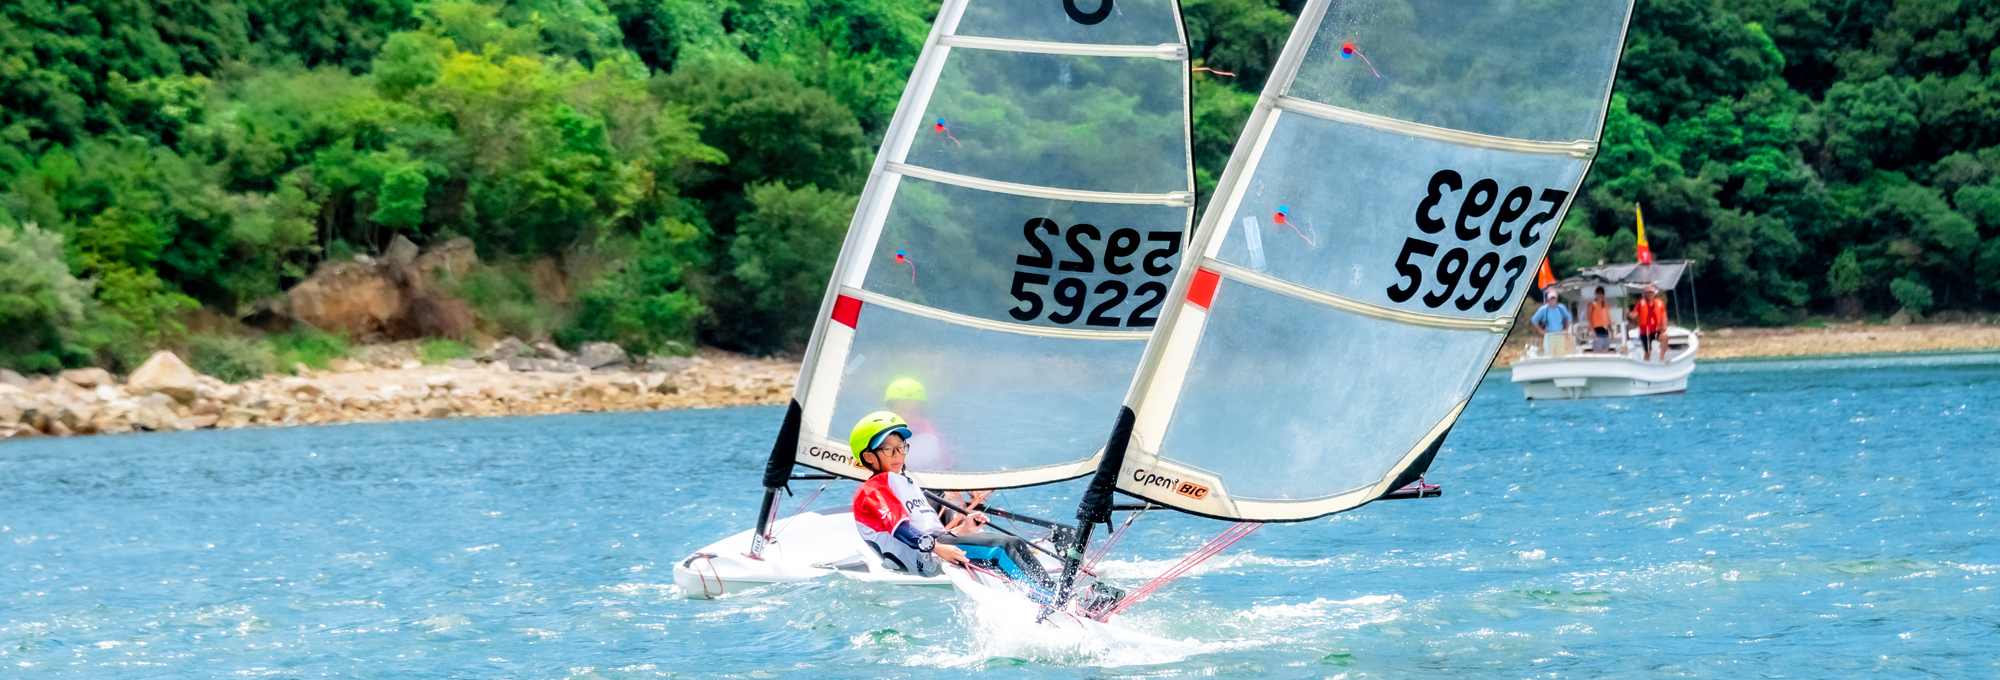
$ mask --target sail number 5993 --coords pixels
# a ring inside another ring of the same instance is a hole
[[[1427,277],[1443,287],[1422,294],[1422,303],[1435,309],[1449,303],[1463,312],[1477,305],[1487,313],[1499,311],[1511,297],[1518,281],[1529,265],[1526,254],[1513,254],[1503,259],[1503,252],[1528,249],[1544,238],[1539,228],[1556,217],[1570,192],[1545,188],[1538,194],[1528,186],[1516,186],[1502,196],[1499,183],[1492,179],[1480,179],[1467,187],[1460,173],[1447,169],[1435,173],[1429,181],[1427,195],[1417,206],[1414,219],[1420,232],[1442,236],[1448,227],[1462,246],[1451,248],[1439,256],[1440,243],[1408,236],[1394,265],[1401,281],[1385,289],[1390,300],[1399,303],[1408,301],[1427,288]],[[1465,190],[1452,222],[1433,216],[1449,192],[1454,193]],[[1490,299],[1486,297],[1495,279],[1505,274],[1504,289]],[[1531,216],[1529,211],[1537,202],[1546,204],[1545,209]],[[1508,225],[1526,217],[1516,231]]]

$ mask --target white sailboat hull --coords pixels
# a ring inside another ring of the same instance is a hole
[[[1559,357],[1532,356],[1512,364],[1512,381],[1522,386],[1526,398],[1533,400],[1555,400],[1644,396],[1682,393],[1686,391],[1688,378],[1694,369],[1699,343],[1698,335],[1680,327],[1669,327],[1667,361],[1644,361],[1636,354],[1599,354],[1578,352]]]
[[[803,512],[778,524],[777,538],[767,544],[761,559],[749,557],[753,530],[743,531],[706,546],[674,565],[675,582],[685,597],[693,599],[709,599],[769,584],[808,580],[833,573],[835,569],[820,566],[867,553],[857,531],[851,513],[825,514]]]
[[[835,574],[857,581],[901,586],[953,587],[952,581],[945,576],[919,576],[886,568],[861,540],[851,513],[821,514],[808,511],[778,523],[777,538],[767,544],[761,560],[748,557],[753,530],[743,531],[706,546],[674,565],[675,582],[685,598],[710,599],[753,588],[774,584],[809,580]],[[1062,563],[1044,554],[1037,555],[1046,571],[1059,572]],[[1047,548],[1046,541],[1036,541]]]

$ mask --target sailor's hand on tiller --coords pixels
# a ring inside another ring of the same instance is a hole
[[[967,563],[965,554],[961,549],[950,545],[940,544],[934,546],[932,552],[941,559],[948,563],[963,566]]]

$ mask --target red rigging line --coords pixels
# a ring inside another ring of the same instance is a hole
[[[1261,527],[1261,523],[1241,522],[1232,526],[1161,574],[1132,592],[1108,611],[1094,617],[1101,621],[1114,615],[1173,580],[1185,574],[1193,568]]]
[[[1225,76],[1234,77],[1238,74],[1235,73],[1219,71],[1205,66],[1198,66],[1191,69],[1193,71],[1206,71],[1215,74]]]

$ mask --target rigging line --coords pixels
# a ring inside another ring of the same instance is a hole
[[[823,483],[821,487],[804,499],[784,521],[783,525],[778,526],[770,532],[769,537],[773,539],[785,529],[800,514],[809,507],[814,500],[830,485],[831,479]]]
[[[1144,585],[1139,589],[1119,602],[1114,608],[1104,614],[1104,618],[1114,615],[1135,602],[1154,592],[1168,582],[1182,576],[1198,564],[1239,540],[1260,525],[1252,525],[1245,530],[1242,523],[1227,530],[1199,551],[1184,559],[1181,564]]]
[[[1169,582],[1183,575],[1202,562],[1232,545],[1262,526],[1261,523],[1240,522],[1227,529],[1195,552],[1184,558],[1171,569],[1143,585],[1120,601],[1117,605],[1103,615],[1103,619],[1114,615]]]
[[[1009,527],[1014,531],[1021,534],[1034,535],[1038,537],[1046,536],[1053,533],[1053,529],[1042,531],[1027,530],[1020,528],[1018,524],[1010,517],[1003,517],[1000,518],[1006,521]],[[1000,502],[1007,504],[1010,508],[1012,503],[1007,503],[1004,499],[999,497],[996,491],[995,496]]]
[[[1144,514],[1149,505],[1128,516],[1127,520],[1087,559],[1083,567],[1084,571],[1089,571],[1110,552],[1112,548],[1133,524],[1138,517]]]
[[[1238,74],[1235,73],[1219,71],[1205,66],[1199,66],[1191,69],[1191,71],[1207,71],[1211,73],[1224,76],[1234,77]]]

